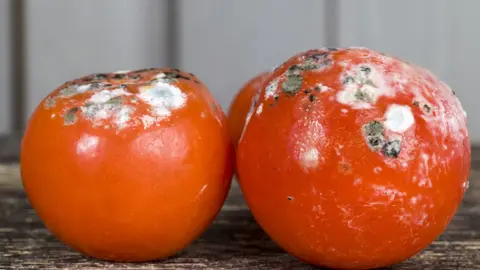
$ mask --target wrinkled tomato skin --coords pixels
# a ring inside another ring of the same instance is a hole
[[[60,241],[82,253],[100,259],[118,261],[143,261],[168,258],[187,246],[206,230],[220,210],[229,190],[233,170],[234,150],[226,126],[226,118],[205,86],[194,76],[177,70],[167,69],[150,69],[123,73],[93,75],[68,82],[56,89],[43,100],[31,117],[22,141],[21,154],[21,174],[25,190],[32,205],[45,225]]]
[[[381,267],[398,263],[416,254],[428,245],[445,230],[460,203],[467,188],[471,156],[466,117],[460,103],[450,88],[425,69],[399,59],[364,48],[310,50],[293,56],[280,66],[266,79],[255,105],[251,111],[237,150],[237,168],[241,187],[247,203],[257,221],[270,237],[289,253],[304,261],[315,265],[347,269],[361,269]]]
[[[233,99],[229,107],[228,116],[228,125],[232,140],[236,147],[241,135],[243,131],[246,118],[251,107],[252,100],[262,84],[267,77],[271,72],[263,72],[258,74],[245,83],[241,88],[236,94]]]

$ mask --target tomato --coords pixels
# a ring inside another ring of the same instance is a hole
[[[95,74],[67,82],[50,93],[36,109],[30,119],[22,142],[21,155],[21,171],[24,187],[32,205],[48,229],[62,242],[85,254],[101,259],[120,261],[141,261],[165,258],[183,249],[199,236],[211,223],[221,208],[229,189],[233,170],[234,149],[228,134],[226,117],[206,87],[193,75],[174,69],[145,69],[135,71],[104,74]]]
[[[466,116],[459,101],[450,88],[425,69],[397,58],[364,48],[346,48],[342,49],[315,49],[296,54],[276,69],[266,80],[252,110],[237,149],[237,166],[239,181],[247,203],[259,224],[273,240],[291,254],[314,265],[356,269],[386,266],[403,261],[422,250],[444,231],[460,203],[467,187],[471,156]]]
[[[234,144],[237,144],[243,130],[246,118],[251,106],[252,100],[257,91],[270,72],[263,72],[258,74],[243,85],[239,91],[236,94],[230,105],[228,113],[228,127]]]

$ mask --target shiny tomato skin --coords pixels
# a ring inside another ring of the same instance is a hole
[[[246,117],[250,109],[252,101],[255,95],[264,81],[271,72],[263,72],[258,74],[245,83],[236,94],[233,99],[229,107],[228,116],[228,125],[232,140],[235,145],[237,144],[242,132],[244,128]]]
[[[246,202],[260,225],[272,239],[288,252],[300,259],[314,265],[348,269],[361,269],[381,267],[400,262],[414,255],[427,246],[445,230],[460,203],[467,188],[471,157],[466,117],[460,103],[450,88],[425,69],[397,58],[364,48],[345,48],[341,49],[316,49],[296,54],[281,65],[267,78],[249,116],[237,150],[237,167],[239,180]]]
[[[31,117],[22,142],[21,155],[21,174],[25,190],[32,205],[45,225],[58,239],[81,253],[101,259],[119,261],[142,261],[167,258],[186,247],[206,230],[220,210],[230,187],[234,155],[234,150],[226,126],[226,117],[205,86],[194,76],[178,70],[163,68],[104,74],[96,74],[67,82],[50,93],[40,104]]]

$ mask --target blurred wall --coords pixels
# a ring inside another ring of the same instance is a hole
[[[475,53],[475,49],[480,47],[480,19],[476,13],[480,6],[480,1],[472,0],[468,1],[430,0],[378,1],[370,0],[358,1],[340,0],[334,1],[306,0],[300,1],[278,0],[249,0],[235,1],[213,0],[176,0],[175,28],[172,33],[168,27],[172,22],[167,20],[167,1],[145,0],[93,0],[75,1],[53,0],[27,0],[27,67],[27,109],[29,114],[45,95],[55,87],[67,80],[93,72],[118,70],[169,65],[168,59],[174,54],[177,67],[195,73],[206,83],[225,109],[238,88],[252,76],[259,72],[272,68],[294,53],[311,48],[326,46],[361,46],[379,50],[401,57],[430,69],[455,90],[468,114],[471,137],[474,142],[480,144],[480,115],[475,112],[480,93],[476,88],[476,70],[480,55]],[[0,133],[8,131],[7,86],[5,61],[0,61]],[[0,1],[0,60],[8,53],[3,37],[7,34],[5,0]],[[173,36],[176,40],[172,43],[177,45],[172,52],[167,49]]]
[[[265,0],[229,1],[215,0],[199,1],[181,0],[179,7],[181,11],[180,36],[180,64],[182,68],[189,70],[198,76],[208,85],[224,108],[227,109],[234,93],[246,81],[257,73],[274,68],[294,53],[320,46],[326,41],[323,18],[325,14],[324,7],[324,1],[305,1],[297,2],[285,0]]]
[[[167,26],[165,5],[167,1],[145,0],[91,0],[75,1],[53,0],[27,0],[26,10],[27,24],[27,106],[29,115],[45,95],[64,82],[68,80],[95,72],[104,72],[165,65],[167,53],[165,43]]]

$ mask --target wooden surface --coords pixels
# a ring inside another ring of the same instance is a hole
[[[269,239],[257,225],[245,205],[237,185],[233,186],[227,202],[215,222],[203,236],[183,252],[167,261],[136,264],[111,263],[91,259],[83,256],[60,244],[44,227],[30,206],[21,188],[18,164],[13,163],[0,165],[0,269],[314,269],[310,266],[302,263],[287,254],[274,244]],[[480,269],[480,151],[474,149],[470,185],[462,206],[452,221],[447,231],[426,249],[416,256],[405,262],[388,269]]]

